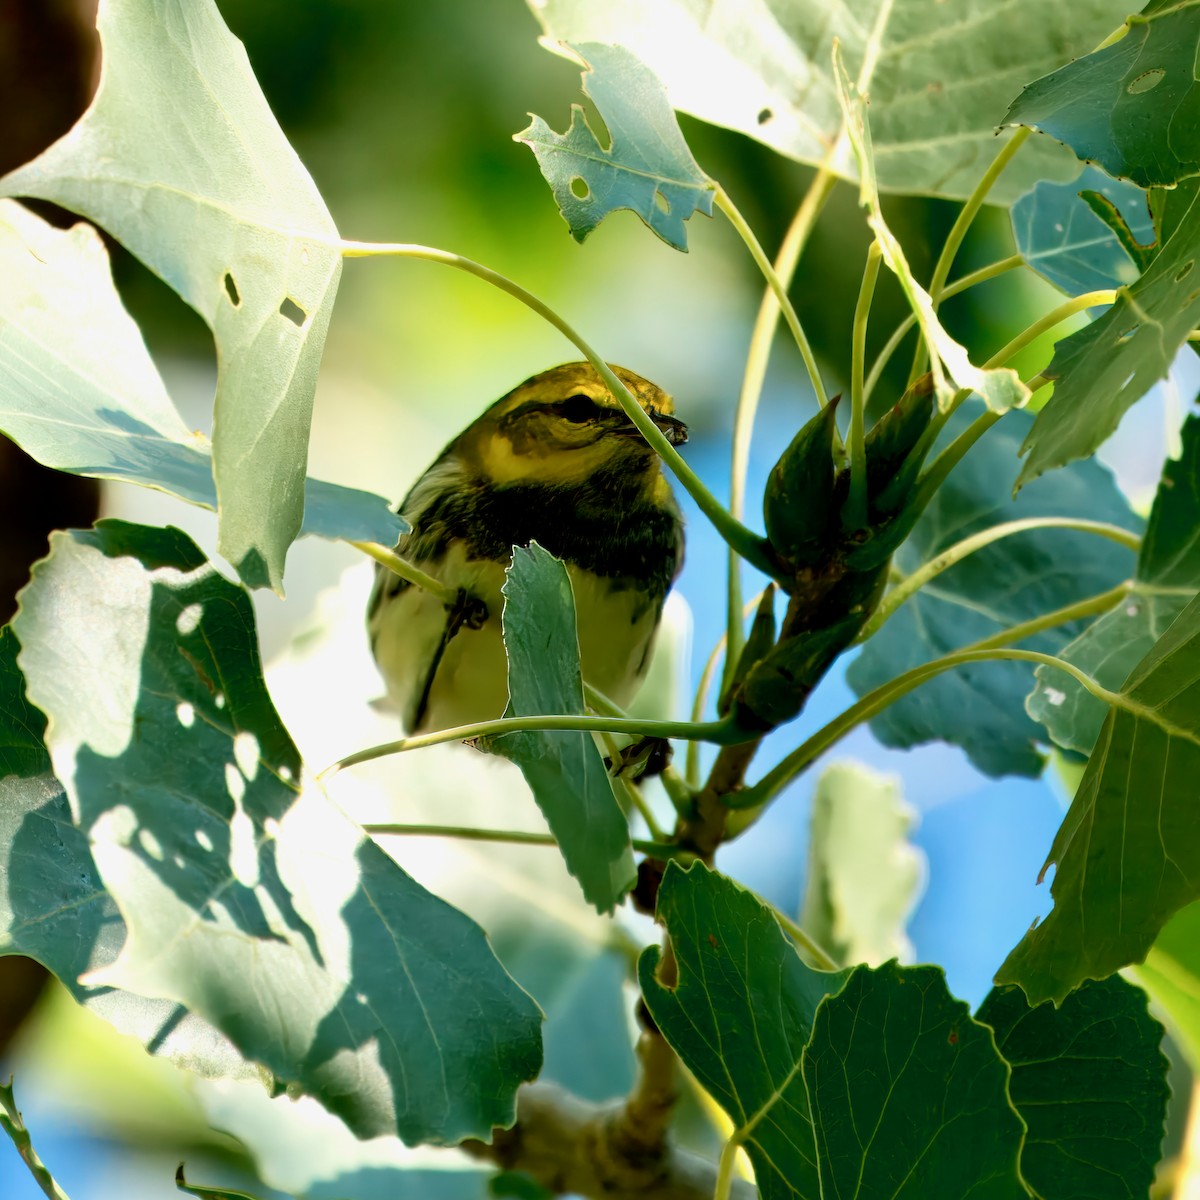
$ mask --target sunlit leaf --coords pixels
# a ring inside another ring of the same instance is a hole
[[[911,957],[912,947],[905,933],[906,922],[921,891],[925,874],[924,857],[907,838],[916,820],[915,812],[902,800],[899,781],[853,762],[831,764],[820,776],[813,795],[806,888],[800,923],[838,962],[878,964],[897,956]]]
[[[317,1098],[361,1136],[395,1133],[407,1141],[453,1142],[513,1119],[515,1088],[540,1066],[539,1011],[498,965],[480,928],[419,886],[315,789],[299,794],[302,763],[262,684],[250,596],[217,573],[183,534],[109,521],[92,531],[58,534],[22,596],[16,627],[29,697],[49,718],[47,745],[78,824],[87,834],[98,873],[129,931],[118,960],[88,981],[176,1001],[214,1025],[277,1079]]]
[[[0,180],[2,193],[49,199],[96,222],[124,244],[195,308],[214,331],[218,360],[213,449],[220,516],[220,550],[252,585],[281,588],[286,550],[301,528],[310,419],[318,366],[341,269],[337,230],[316,188],[272,116],[240,44],[227,30],[213,0],[102,0],[97,20],[104,58],[98,92],[79,124],[35,160]]]
[[[106,251],[98,233],[83,223],[66,232],[55,228],[16,202],[0,199],[0,335],[0,430],[42,464],[73,473],[126,481],[166,491],[190,503],[215,509],[218,501],[212,470],[212,448],[207,438],[186,428],[171,402],[137,328],[121,304],[113,284]],[[405,526],[383,497],[311,478],[307,479],[303,534],[393,544]]]
[[[1021,1172],[1038,1196],[1047,1199],[1088,1196],[1089,1200],[1135,1200],[1148,1195],[1160,1153],[1169,1090],[1166,1078],[1168,1063],[1160,1048],[1164,1028],[1148,1014],[1146,994],[1117,975],[1099,982],[1091,981],[1069,995],[1059,1008],[1047,1002],[1031,1009],[1019,988],[994,989],[979,1008],[975,1019],[992,1027],[999,1051],[1012,1068],[1009,1090],[1013,1104],[1029,1128],[1021,1157]]]
[[[1114,587],[1132,573],[1131,551],[1092,534],[1045,528],[1005,537],[970,555],[934,579],[897,610],[849,666],[847,679],[859,696],[914,666],[1010,627]],[[1017,448],[1033,421],[1029,413],[1011,412],[975,444],[936,494],[894,559],[895,566],[907,575],[967,536],[1007,521],[1036,516],[1056,516],[1104,521],[1135,531],[1141,527],[1107,469],[1092,461],[1074,464],[1039,481],[1012,498],[1011,483]],[[1046,734],[1022,709],[1033,678],[1032,668],[1017,662],[980,663],[941,674],[889,706],[872,721],[871,729],[887,746],[905,747],[940,739],[961,746],[978,768],[990,775],[1039,775],[1043,761],[1036,745]],[[1084,631],[1085,623],[1077,620],[1026,639],[1021,645],[1051,654]],[[974,401],[954,413],[944,436],[958,435],[983,410]]]
[[[541,117],[533,116],[530,126],[514,138],[531,146],[575,240],[582,242],[608,214],[622,207],[632,210],[662,239],[679,250],[687,250],[685,221],[697,212],[711,216],[715,185],[697,165],[681,133],[661,82],[633,55],[618,45],[583,44],[573,47],[586,63],[582,85],[606,124],[611,142],[606,148],[589,125],[582,106],[572,105],[572,122],[564,134],[555,133]]]
[[[1129,964],[1142,962],[1166,921],[1184,905],[1200,897],[1200,828],[1195,819],[1195,788],[1200,769],[1200,603],[1194,599],[1129,675],[1104,723],[1073,802],[1055,838],[1045,866],[1057,866],[1051,890],[1055,904],[1048,916],[1027,933],[997,972],[997,983],[1019,983],[1034,1005],[1048,998],[1060,1001],[1085,979],[1100,979]]]
[[[1182,432],[1182,457],[1166,463],[1147,527],[1131,587],[1126,597],[1059,651],[1060,656],[1073,663],[1107,688],[1117,689],[1200,589],[1200,417],[1190,416]],[[1039,666],[1035,672],[1037,686],[1025,704],[1031,716],[1045,725],[1052,739],[1061,747],[1090,753],[1109,709],[1066,673]]]
[[[657,978],[662,956],[656,946],[645,950],[638,967],[644,999],[659,1029],[689,1069],[730,1116],[755,1167],[760,1194],[766,1200],[819,1195],[816,1147],[800,1061],[820,1000],[842,987],[846,974],[819,972],[804,966],[767,907],[738,885],[698,863],[686,871],[671,863],[659,890],[657,918],[668,930],[678,973],[677,981],[666,985]]]
[[[1127,0],[1011,0],[1002,7],[977,0],[952,6],[920,0],[861,0],[853,5],[830,6],[819,0],[783,0],[726,8],[679,0],[530,0],[530,8],[552,41],[620,43],[630,49],[665,83],[675,107],[718,125],[736,129],[803,163],[821,163],[837,136],[840,118],[830,58],[833,39],[841,41],[849,73],[857,79],[868,56],[875,64],[865,88],[868,93],[882,190],[961,197],[969,194],[1000,146],[995,136],[996,120],[1021,85],[1089,51],[1125,18]],[[1073,156],[1046,138],[1043,144],[1026,146],[997,181],[990,199],[1007,204],[1041,178],[1069,179],[1079,170]],[[847,155],[835,169],[854,179],[854,163]]]
[[[519,765],[556,839],[569,871],[577,878],[586,898],[602,912],[611,910],[632,886],[636,876],[627,822],[615,798],[604,764],[591,734],[570,732],[519,732],[488,740],[486,747]],[[510,698],[504,716],[585,713],[571,581],[563,564],[535,543],[528,548],[515,547],[504,587],[503,631],[508,661]]]
[[[1125,412],[1157,382],[1166,375],[1179,350],[1200,320],[1200,196],[1196,197],[1144,274],[1130,287],[1118,290],[1115,303],[1098,319],[1056,344],[1054,357],[1043,373],[1055,381],[1054,393],[1039,413],[1022,449],[1027,456],[1018,479],[1019,488],[1049,470],[1093,453],[1115,430]]]
[[[1194,4],[1154,0],[1130,20],[1122,38],[1028,84],[1007,112],[1003,123],[1027,125],[1066,143],[1081,159],[1097,162],[1112,176],[1130,179],[1141,187],[1170,186],[1200,172],[1200,90],[1195,69],[1200,40],[1200,12]]]
[[[1025,1200],[1018,1163],[1024,1126],[1008,1099],[1007,1070],[988,1029],[973,1021],[966,1004],[950,996],[940,967],[902,967],[893,962],[877,969],[857,967],[840,992],[825,999],[817,1011],[811,1041],[804,1052],[803,1073],[815,1124],[823,1196],[885,1196],[900,1200],[959,1196],[982,1200]]]
[[[1043,181],[1017,200],[1010,213],[1017,249],[1030,267],[1071,297],[1134,282],[1142,272],[1115,234],[1080,195],[1092,190],[1113,205],[1138,243],[1146,247],[1156,240],[1145,191],[1128,183],[1115,180],[1096,167],[1089,167],[1075,180],[1067,183]]]

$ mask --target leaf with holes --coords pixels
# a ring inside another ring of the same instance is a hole
[[[457,1142],[513,1120],[516,1088],[540,1067],[539,1009],[498,964],[480,928],[418,885],[316,789],[300,792],[301,761],[270,700],[261,675],[250,596],[220,575],[182,533],[106,520],[91,531],[54,534],[51,555],[37,566],[15,622],[30,700],[48,715],[47,746],[79,827],[86,832],[100,878],[129,932],[118,959],[88,982],[175,1001],[214,1026],[280,1083],[316,1097],[362,1138],[392,1133],[407,1141]]]
[[[1200,679],[1196,667],[1200,645],[1200,597],[1191,602],[1126,679],[1103,726],[1072,804],[1055,838],[1043,871],[1057,864],[1051,890],[1055,905],[1045,920],[1033,927],[1006,959],[996,977],[997,983],[1018,983],[1035,1005],[1048,997],[1059,1002],[1085,979],[1101,979],[1125,966],[1143,961],[1162,927],[1177,910],[1200,897],[1200,828],[1195,819],[1195,781],[1200,775]]]
[[[1200,589],[1200,417],[1190,416],[1183,429],[1181,458],[1166,463],[1144,537],[1130,589],[1126,597],[1058,652],[1108,689],[1117,689]],[[1025,703],[1030,716],[1044,724],[1055,744],[1087,754],[1092,750],[1109,708],[1066,673],[1039,666],[1034,673],[1038,684]]]
[[[1193,3],[1153,0],[1137,16],[1129,17],[1123,37],[1027,85],[1006,114],[1003,123],[1030,126],[1066,144],[1083,160],[1097,162],[1112,176],[1128,179],[1142,187],[1169,187],[1200,172],[1200,89],[1195,70],[1200,38],[1200,11]]]
[[[521,769],[558,844],[568,869],[579,881],[585,897],[601,912],[611,911],[634,883],[636,876],[627,821],[614,796],[605,766],[591,734],[575,732],[518,732],[485,740],[486,749],[511,760]],[[504,585],[503,634],[508,661],[509,699],[505,717],[585,713],[573,592],[565,566],[534,542],[529,548],[515,547]]]
[[[220,520],[219,548],[251,585],[281,589],[286,551],[302,527],[309,428],[317,371],[342,265],[337,230],[311,179],[271,115],[240,44],[227,30],[212,0],[101,0],[97,19],[104,59],[99,90],[80,123],[35,160],[0,180],[2,194],[51,200],[98,223],[157,273],[207,321],[215,336],[218,364],[213,456]]]
[[[1129,549],[1090,533],[1048,528],[1027,530],[999,540],[962,559],[908,599],[870,639],[847,670],[847,681],[860,696],[911,668],[1007,628],[1108,590],[1130,576],[1133,556]],[[1012,520],[1037,517],[1082,518],[1110,523],[1136,533],[1141,527],[1107,469],[1093,461],[1075,464],[1037,482],[1014,499],[1011,493],[1012,469],[1020,442],[1032,423],[1030,414],[1013,412],[983,435],[936,493],[893,561],[906,576],[968,536]],[[883,710],[871,723],[872,732],[887,745],[904,749],[937,738],[962,747],[980,770],[990,775],[1039,775],[1043,766],[1037,743],[1046,739],[1042,728],[1022,710],[1034,675],[1027,663],[997,662],[975,664],[939,675]],[[1080,620],[1044,631],[1021,644],[1053,654],[1087,627]],[[950,417],[941,444],[960,434],[984,411],[977,402],[969,402]]]
[[[574,238],[581,243],[608,214],[620,208],[632,209],[652,231],[674,248],[687,251],[685,221],[697,212],[711,216],[715,185],[692,158],[660,81],[632,53],[618,45],[581,44],[573,48],[584,61],[583,87],[608,127],[610,146],[605,149],[588,123],[581,105],[572,106],[572,123],[564,134],[555,133],[540,117],[532,116],[531,125],[513,138],[531,147]]]
[[[93,228],[81,223],[68,231],[58,230],[15,201],[0,200],[0,326],[0,430],[42,464],[71,473],[131,482],[165,491],[190,503],[215,510],[217,505],[210,442],[184,426],[148,353],[139,330],[124,308],[114,287],[104,243]],[[383,497],[308,477],[302,533],[337,539],[374,541],[391,546],[406,526]]]
[[[1125,412],[1167,373],[1179,350],[1200,320],[1200,270],[1195,269],[1200,255],[1200,195],[1196,196],[1145,273],[1131,287],[1119,289],[1115,302],[1100,318],[1056,344],[1053,360],[1043,373],[1055,382],[1054,392],[1041,411],[1022,448],[1027,458],[1017,481],[1018,489],[1049,470],[1092,454],[1115,430]]]
[[[998,1052],[990,1030],[971,1019],[967,1005],[949,994],[942,969],[930,966],[907,968],[892,962],[877,969],[861,966],[853,971],[842,990],[821,1002],[803,1058],[803,1076],[813,1115],[823,1196],[886,1196],[898,1200],[969,1196],[974,1200],[1026,1200],[1019,1164],[1024,1128],[1008,1097],[1008,1067]]]
[[[900,283],[930,352],[935,393],[942,409],[948,408],[959,389],[967,389],[981,396],[990,408],[999,411],[1022,407],[1029,399],[1029,390],[1011,368],[982,369],[973,365],[965,348],[951,337],[939,321],[931,297],[913,276],[902,247],[884,220],[875,170],[875,158],[865,102],[846,74],[840,51],[835,48],[835,70],[846,130],[855,154],[860,176],[860,203],[867,211],[867,221],[874,234],[884,261]]]
[[[1111,205],[1137,244],[1151,251],[1156,235],[1144,191],[1128,183],[1115,180],[1096,167],[1089,167],[1071,183],[1043,181],[1017,200],[1010,213],[1016,248],[1030,267],[1069,296],[1135,283],[1141,271],[1112,228],[1103,221],[1081,193],[1092,192]]]
[[[1127,0],[1009,0],[1001,6],[976,0],[951,6],[920,0],[864,0],[832,6],[821,0],[773,0],[768,4],[717,6],[670,0],[528,0],[550,42],[607,42],[625,45],[665,83],[675,107],[714,124],[737,130],[792,158],[817,165],[837,139],[841,121],[831,63],[833,39],[839,39],[849,71],[860,80],[869,97],[882,190],[965,198],[997,152],[996,120],[1020,84],[1088,52],[1125,17]],[[999,178],[988,199],[1007,205],[1041,178],[1069,179],[1078,172],[1077,160],[1060,146],[1044,138],[1044,144],[1027,145]],[[832,165],[844,177],[855,178],[854,163],[847,154]]]
[[[647,948],[639,962],[639,977],[645,1001],[658,1028],[686,1065],[729,1116],[752,1162],[763,1200],[818,1195],[817,1155],[805,1086],[800,1071],[802,1055],[821,999],[841,988],[847,974],[814,971],[803,964],[768,908],[737,884],[697,862],[685,871],[670,863],[658,893],[657,920],[667,927],[678,971],[677,983],[668,987],[657,978],[662,952],[656,947]]]
[[[1131,1200],[1149,1195],[1160,1153],[1169,1090],[1166,1077],[1168,1062],[1161,1049],[1164,1028],[1148,1013],[1146,993],[1117,975],[1099,982],[1089,982],[1070,994],[1059,1008],[1047,1002],[1031,1009],[1019,988],[994,989],[979,1008],[975,1019],[992,1027],[1000,1053],[1011,1066],[1009,1090],[1014,1106],[1029,1128],[1021,1156],[1022,1174],[1038,1197],[1086,1197],[1090,1200]]]

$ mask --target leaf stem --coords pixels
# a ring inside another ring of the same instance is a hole
[[[776,919],[796,944],[812,961],[818,969],[828,971],[837,971],[841,965],[801,926],[776,906],[755,893],[756,897],[771,910]]]
[[[849,490],[844,510],[846,528],[853,530],[865,528],[867,521],[867,483],[866,476],[864,371],[866,336],[871,305],[879,271],[882,254],[878,241],[873,241],[868,251],[853,321],[851,375],[851,411],[849,436],[850,469]]]
[[[997,179],[1033,131],[1023,126],[1014,133],[996,155],[964,204],[944,243],[933,273],[929,292],[935,309],[944,295],[945,284],[957,253],[969,229]]]
[[[995,278],[1007,272],[1025,265],[1024,259],[1017,253],[961,277],[943,290],[942,299],[948,299],[977,285]],[[916,325],[916,315],[910,312],[898,326],[880,352],[873,364],[864,386],[864,402],[868,402],[888,363],[908,332]]]
[[[660,721],[575,714],[511,717],[479,722],[405,738],[367,748],[340,759],[319,773],[317,779],[323,779],[343,769],[382,757],[445,743],[500,736],[518,732],[605,732],[654,737],[709,740],[721,745],[751,740],[755,735],[742,729],[730,718],[704,723]]]
[[[60,1188],[34,1149],[29,1132],[16,1105],[11,1075],[7,1085],[0,1085],[0,1126],[9,1137],[39,1188],[49,1200],[68,1200],[66,1193]]]
[[[799,349],[820,408],[824,408],[829,402],[812,349],[789,297],[784,283],[776,272],[753,232],[724,189],[718,185],[715,194],[715,202],[731,223],[742,239],[774,294],[788,326]]]
[[[983,369],[989,369],[1002,365],[1047,331],[1072,316],[1088,308],[1111,304],[1116,300],[1117,289],[1102,289],[1080,295],[1067,300],[1034,322],[985,362]]]
[[[737,1154],[741,1146],[741,1141],[736,1133],[725,1142],[718,1163],[717,1177],[712,1200],[729,1200],[736,1166]]]
[[[1073,603],[1005,629],[991,636],[972,643],[969,649],[978,651],[996,648],[1013,644],[1044,631],[1083,618],[1100,615],[1110,610],[1127,597],[1134,586],[1133,581],[1126,581],[1109,590]]]
[[[398,576],[432,594],[449,607],[458,603],[458,591],[429,574],[391,550],[378,543],[351,541],[349,544],[373,559]]]
[[[997,524],[961,540],[930,559],[891,589],[883,598],[855,641],[862,642],[874,635],[909,598],[936,577],[968,556],[999,540],[1032,530],[1054,528],[1091,533],[1109,539],[1137,553],[1141,545],[1141,538],[1133,532],[1108,523],[1067,517],[1046,517],[1021,519]]]
[[[760,809],[817,758],[852,730],[922,684],[947,671],[971,663],[995,661],[1021,661],[1053,667],[1069,674],[1095,697],[1110,705],[1119,703],[1123,700],[1066,660],[1042,652],[994,647],[985,649],[967,648],[951,653],[907,671],[868,693],[816,732],[750,788],[727,799],[728,807],[739,809]],[[752,819],[738,822],[737,833],[752,823]]]
[[[536,296],[510,279],[474,261],[453,253],[422,245],[406,243],[368,243],[345,241],[340,243],[344,257],[392,256],[411,258],[440,263],[473,275],[505,292],[539,315],[572,342],[597,371],[632,422],[644,436],[729,546],[763,572],[774,577],[778,570],[767,551],[765,540],[748,529],[721,505],[667,439],[612,369],[568,322]]]
[[[363,824],[363,831],[372,836],[418,836],[443,837],[474,841],[555,848],[558,842],[549,834],[432,824],[372,824]],[[695,857],[689,851],[665,841],[631,839],[632,847],[639,852],[659,859],[672,858],[687,860]]]

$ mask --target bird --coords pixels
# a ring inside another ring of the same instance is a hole
[[[378,565],[366,616],[370,645],[393,706],[409,736],[500,718],[508,704],[507,665],[501,634],[502,588],[514,547],[536,543],[564,562],[573,588],[583,680],[621,707],[629,703],[647,669],[665,599],[682,566],[685,540],[682,517],[658,456],[589,362],[571,362],[540,372],[513,388],[454,438],[416,482],[398,508],[411,529],[398,540],[395,553],[458,591],[455,605]],[[673,446],[687,441],[687,426],[675,416],[672,399],[659,387],[624,367],[610,367]]]

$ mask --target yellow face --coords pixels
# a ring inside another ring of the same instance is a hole
[[[648,483],[658,477],[657,457],[590,363],[580,362],[556,367],[530,378],[496,403],[462,435],[456,448],[461,456],[497,484],[524,482],[571,484],[611,467],[646,474]],[[613,370],[673,445],[687,441],[687,427],[673,416],[672,399],[653,384],[629,370],[614,366]]]

